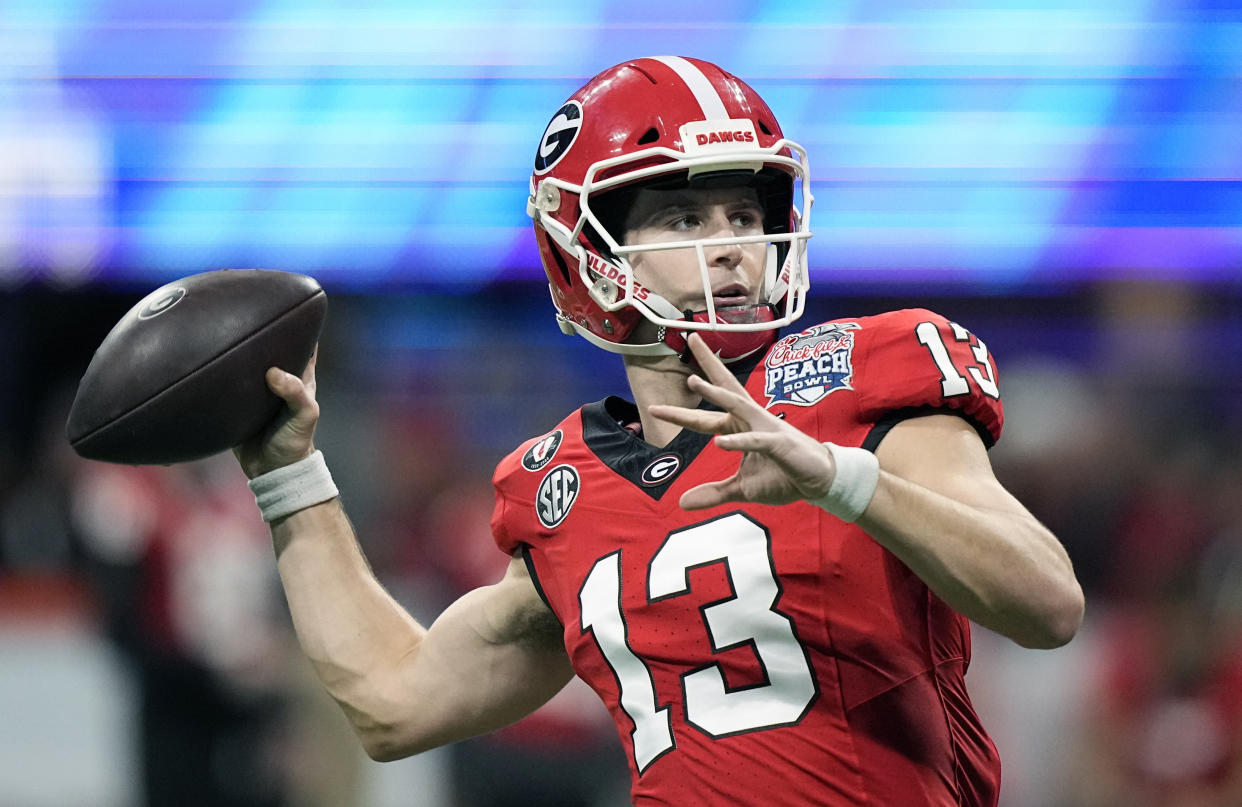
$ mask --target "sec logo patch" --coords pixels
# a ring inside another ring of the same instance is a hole
[[[539,486],[536,497],[536,510],[539,520],[545,527],[554,528],[564,521],[577,498],[579,491],[579,477],[575,467],[568,465],[561,465],[554,468],[544,477]]]

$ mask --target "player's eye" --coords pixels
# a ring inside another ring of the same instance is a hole
[[[759,210],[748,208],[734,212],[731,217],[731,221],[734,227],[741,229],[756,229],[762,227],[762,216]]]
[[[696,214],[683,214],[673,217],[668,223],[669,228],[678,231],[686,231],[694,229],[700,226],[702,222],[701,218]]]

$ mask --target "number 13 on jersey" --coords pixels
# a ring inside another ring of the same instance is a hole
[[[772,561],[768,530],[742,513],[735,513],[670,533],[650,563],[646,584],[648,603],[689,594],[688,569],[723,561],[735,596],[702,608],[705,629],[715,652],[751,644],[767,679],[761,685],[729,690],[719,664],[711,663],[681,675],[686,723],[713,738],[795,724],[806,713],[817,693],[807,652],[796,635],[792,620],[774,607],[780,591]],[[640,773],[655,760],[675,747],[670,705],[661,706],[649,665],[631,647],[621,594],[621,554],[619,550],[596,561],[579,592],[582,631],[589,631],[618,681],[620,706],[634,724],[632,735],[635,763]]]
[[[935,323],[929,321],[918,324],[915,331],[918,341],[926,347],[940,372],[943,397],[970,395],[970,383],[954,363],[940,330]],[[976,363],[963,367],[981,391],[990,398],[999,399],[1000,395],[994,370],[985,344],[956,322],[949,322],[955,342],[968,343]]]

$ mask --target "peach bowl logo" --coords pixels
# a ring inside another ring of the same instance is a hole
[[[852,356],[855,340],[856,323],[830,323],[815,326],[801,333],[785,337],[776,343],[765,358],[765,393],[769,399],[768,407],[781,403],[802,406],[812,406],[837,389],[851,389],[853,371]]]

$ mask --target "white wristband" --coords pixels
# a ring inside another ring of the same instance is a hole
[[[270,522],[297,511],[336,497],[338,493],[321,451],[316,450],[313,454],[289,465],[278,468],[254,478],[248,483],[265,522]]]
[[[863,514],[870,503],[877,487],[879,476],[879,461],[873,453],[863,448],[844,447],[825,441],[824,445],[833,457],[836,470],[832,485],[822,498],[808,501],[848,523],[854,522]]]

